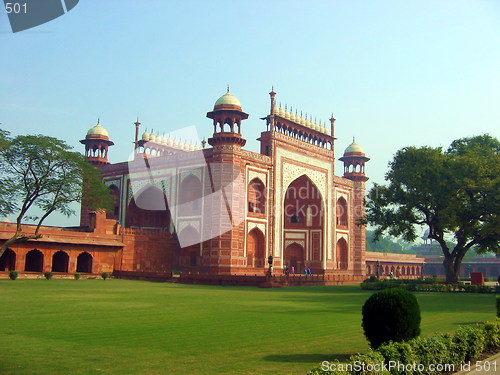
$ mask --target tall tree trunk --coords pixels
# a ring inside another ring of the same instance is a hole
[[[455,263],[455,259],[456,258],[451,255],[445,255],[445,258],[443,262],[443,265],[445,269],[446,279],[446,283],[453,284],[457,284],[458,282],[458,278],[460,267],[460,263],[456,264]]]

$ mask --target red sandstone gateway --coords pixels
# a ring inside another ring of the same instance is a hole
[[[365,163],[369,160],[360,146],[354,142],[348,146],[340,160],[344,162],[343,177],[334,176],[334,117],[327,125],[277,105],[274,90],[270,94],[271,102],[270,113],[264,117],[266,129],[260,135],[260,153],[245,150],[244,127],[242,123],[249,115],[242,111],[241,102],[227,90],[207,115],[213,126],[212,137],[198,145],[144,131],[139,138],[141,122],[136,122],[133,161],[114,164],[108,163],[108,148],[113,145],[107,130],[99,123],[90,129],[82,143],[89,161],[101,170],[103,178],[115,197],[115,207],[107,213],[91,212],[83,205],[81,211],[81,226],[77,228],[43,227],[41,239],[17,244],[0,258],[0,270],[14,269],[31,273],[51,272],[96,274],[111,272],[133,275],[164,276],[176,271],[207,276],[214,275],[265,275],[268,267],[266,260],[272,254],[274,275],[282,274],[285,265],[299,276],[307,267],[313,271],[311,277],[333,281],[362,280],[377,267],[398,263],[406,277],[415,277],[421,273],[422,259],[416,257],[380,258],[373,254],[367,259],[365,245],[365,228],[356,225],[356,220],[364,215]],[[8,239],[14,229],[10,223],[0,223],[0,240]]]

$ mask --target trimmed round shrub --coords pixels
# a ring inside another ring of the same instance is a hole
[[[50,280],[52,277],[52,272],[46,272],[45,271],[44,276],[47,280]]]
[[[18,272],[17,271],[13,271],[13,270],[9,272],[9,278],[12,280],[16,280],[18,276]]]
[[[107,279],[109,278],[109,273],[107,272],[103,272],[101,275],[102,279],[106,280]]]
[[[418,301],[412,293],[402,289],[396,288],[391,288],[377,292],[370,296],[363,306],[362,311],[362,325],[364,333],[372,348],[378,348],[380,345],[389,341],[402,342],[417,337],[420,333],[420,328],[421,316]]]
[[[74,275],[74,279],[77,280],[79,280],[81,277],[80,273],[75,273]]]

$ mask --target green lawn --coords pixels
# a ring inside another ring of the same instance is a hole
[[[269,289],[188,285],[119,280],[0,280],[0,308],[3,323],[0,332],[0,374],[85,374],[302,374],[322,361],[369,350],[361,328],[361,306],[370,294],[356,286],[320,287],[304,287]],[[495,295],[419,293],[417,297],[422,308],[422,335],[430,335],[435,332],[453,331],[458,325],[489,320],[495,317]]]

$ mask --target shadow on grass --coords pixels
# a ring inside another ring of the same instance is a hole
[[[355,354],[331,354],[324,353],[326,354],[273,354],[262,357],[266,361],[274,362],[297,363],[308,363],[313,362],[320,363],[323,361],[332,361],[337,360],[341,362],[349,361],[350,356]]]

